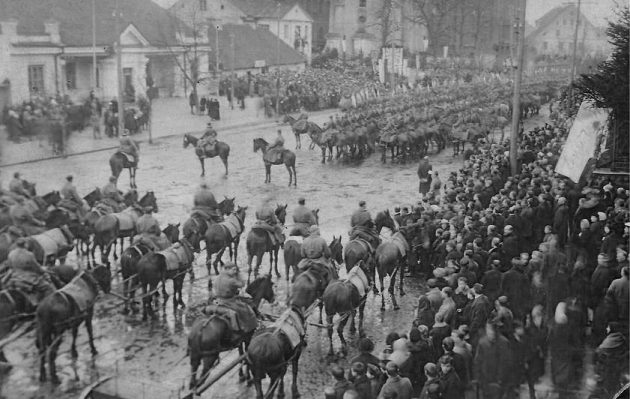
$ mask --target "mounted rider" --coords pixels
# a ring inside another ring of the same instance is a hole
[[[60,207],[68,210],[70,214],[74,215],[81,221],[85,215],[85,213],[87,210],[83,200],[79,195],[76,188],[73,183],[73,175],[66,176],[66,182],[60,191],[62,197],[62,201],[57,205]]]
[[[240,277],[236,264],[232,262],[228,262],[223,267],[219,275],[214,282],[213,294],[216,300],[216,304],[212,304],[204,309],[204,313],[209,314],[219,314],[225,316],[231,328],[235,332],[240,332],[246,334],[255,330],[258,324],[256,315],[249,304],[239,294],[240,289],[245,286]]]
[[[325,240],[321,237],[319,228],[315,225],[314,225],[309,228],[309,235],[302,244],[301,249],[301,255],[303,259],[300,261],[297,267],[300,273],[308,269],[314,270],[322,279],[327,282],[336,277],[336,272],[332,265],[331,258],[332,254]]]
[[[34,217],[29,207],[26,205],[23,197],[19,197],[16,204],[11,206],[9,209],[9,215],[11,218],[13,225],[17,227],[27,235],[34,235],[43,232],[45,224],[44,222]]]
[[[264,203],[256,210],[255,215],[257,220],[253,227],[262,229],[267,231],[269,234],[273,245],[283,245],[285,237],[284,238],[283,229],[271,205]]]
[[[118,151],[127,157],[128,161],[132,164],[138,165],[139,161],[139,150],[137,145],[134,140],[129,137],[129,129],[124,129],[120,139],[120,145]]]
[[[116,185],[117,181],[116,177],[111,176],[108,183],[101,189],[102,197],[101,202],[106,205],[112,207],[112,212],[116,212],[121,210],[124,206],[124,198],[122,194],[118,189]]]
[[[215,223],[219,223],[224,220],[221,212],[213,194],[206,183],[204,181],[199,187],[197,191],[195,192],[193,200],[194,205],[191,216],[197,215],[210,224]]]
[[[298,198],[298,205],[295,209],[293,213],[293,218],[294,226],[290,234],[292,236],[299,235],[303,237],[308,237],[309,231],[310,226],[318,224],[312,210],[305,206],[305,198]]]
[[[276,138],[270,146],[269,146],[267,151],[265,155],[266,160],[272,163],[280,162],[284,149],[284,144],[285,140],[280,129],[278,129]]]
[[[167,237],[161,230],[158,222],[151,214],[152,208],[146,208],[144,214],[137,219],[136,224],[136,229],[137,235],[133,238],[132,245],[144,245],[154,251],[161,251],[167,249],[171,244]]]
[[[200,139],[198,145],[203,151],[205,153],[211,153],[215,151],[217,140],[218,132],[213,128],[211,123],[207,123],[207,125],[203,135]]]
[[[374,250],[378,247],[380,240],[378,233],[374,229],[374,223],[370,214],[366,207],[366,202],[362,200],[359,203],[359,209],[354,212],[351,217],[351,230],[349,234],[351,240],[358,238],[364,239],[366,241],[372,246],[372,250]]]
[[[8,254],[7,265],[10,271],[3,279],[2,286],[6,289],[15,289],[25,293],[33,305],[35,306],[46,296],[52,293],[55,289],[46,270],[38,263],[34,254],[29,251],[28,242],[25,238],[19,238],[16,242],[16,247]]]
[[[24,188],[24,182],[21,178],[21,176],[19,172],[15,172],[14,177],[9,184],[9,189],[12,193],[22,197],[30,198],[31,196],[29,192]]]

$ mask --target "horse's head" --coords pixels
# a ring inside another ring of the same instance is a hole
[[[311,210],[314,217],[317,226],[318,224],[319,226],[319,213],[320,209]]]
[[[218,207],[222,214],[224,215],[228,215],[232,213],[234,211],[235,207],[235,197],[229,199],[226,195],[224,199],[224,200],[218,203]]]
[[[179,237],[180,231],[179,232],[180,223],[175,224],[171,224],[169,223],[165,229],[164,227],[163,231],[162,231],[172,244],[178,241],[179,241]]]
[[[190,138],[188,137],[191,135],[187,134],[184,134],[183,141],[183,148],[187,148],[191,142]]]
[[[149,191],[139,200],[138,204],[143,208],[151,208],[153,212],[157,213],[158,212],[158,208],[157,201],[155,195],[153,191]]]
[[[91,208],[94,204],[102,198],[102,195],[100,190],[97,186],[97,188],[88,194],[83,198]]]
[[[46,203],[48,205],[55,205],[61,200],[61,196],[59,192],[60,191],[52,191],[49,193],[45,194],[42,198]]]
[[[260,138],[255,138],[253,141],[253,151],[256,152],[259,150],[266,151],[268,144],[264,139]]]
[[[396,231],[396,226],[394,220],[390,214],[389,210],[384,210],[386,211],[378,212],[374,222],[376,226],[376,232],[380,232],[383,227],[386,227],[393,231]]]
[[[286,218],[287,211],[286,211],[288,204],[283,205],[279,204],[277,204],[277,206],[274,212],[277,218],[280,222],[283,226],[284,225]]]
[[[267,302],[271,303],[275,300],[274,285],[271,278],[271,274],[267,274],[257,278],[251,283],[246,287],[246,292],[254,298],[254,303],[259,304],[261,299],[265,299]]]
[[[329,245],[329,248],[331,252],[332,258],[338,264],[342,264],[343,262],[343,246],[341,243],[341,236],[337,237],[336,239],[334,235],[332,241]]]
[[[242,225],[246,217],[246,210],[249,208],[246,206],[244,207],[238,206],[237,210],[235,212],[236,216],[238,217],[241,222]]]
[[[123,199],[124,197],[124,202],[126,206],[130,206],[138,202],[138,194],[137,190],[133,189],[130,190],[124,194]]]
[[[92,277],[94,278],[104,293],[109,293],[111,290],[111,280],[112,278],[110,270],[106,266],[102,265],[98,265],[91,270]]]

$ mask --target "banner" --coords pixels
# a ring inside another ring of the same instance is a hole
[[[605,109],[597,108],[590,102],[584,101],[581,105],[571,128],[566,142],[555,169],[556,172],[570,178],[573,182],[578,183],[586,165],[590,158],[594,156],[599,136],[605,132],[606,128],[606,123],[609,111]]]

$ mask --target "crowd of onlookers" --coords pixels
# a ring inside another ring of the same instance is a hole
[[[390,333],[385,340],[385,349],[378,358],[372,355],[374,344],[366,338],[358,341],[360,355],[350,360],[348,372],[335,365],[331,370],[335,383],[324,392],[327,398],[459,399],[469,397],[489,399],[519,398],[526,384],[530,399],[536,397],[536,385],[544,375],[551,375],[551,384],[559,398],[575,398],[583,390],[582,377],[587,367],[587,347],[593,348],[595,387],[590,387],[589,398],[610,398],[629,380],[628,369],[629,292],[628,249],[630,226],[627,179],[595,178],[577,184],[553,172],[571,123],[560,114],[552,123],[524,133],[520,146],[518,175],[510,176],[508,144],[477,144],[462,168],[424,195],[417,204],[396,209],[395,220],[413,233],[412,249],[408,256],[409,272],[426,280],[426,292],[419,297],[414,319],[407,331]]]

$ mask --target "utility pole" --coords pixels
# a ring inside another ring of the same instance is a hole
[[[520,0],[520,6],[519,15],[517,19],[517,29],[515,33],[518,41],[518,45],[516,70],[514,76],[514,84],[512,120],[512,130],[510,138],[510,159],[511,171],[512,177],[518,173],[517,166],[517,155],[520,115],[520,100],[521,84],[524,60],[524,49],[525,43],[524,32],[526,13],[526,4],[527,0]]]
[[[276,83],[276,115],[280,115],[279,114],[280,105],[279,107],[280,100],[280,79],[278,74],[280,67],[280,33],[280,17],[278,12],[277,14],[277,32],[276,55],[276,70],[277,74]],[[276,6],[279,10],[280,3],[277,3]]]
[[[578,35],[580,19],[581,0],[578,0],[577,7],[576,26],[575,24],[574,38],[572,58],[571,72],[570,79],[570,84],[569,88],[570,92],[570,98],[571,104],[573,101],[573,87],[576,71],[576,63],[577,49]]]
[[[97,82],[97,77],[96,54],[96,15],[95,4],[96,0],[92,0],[92,61],[93,65],[92,76],[92,89],[96,92]]]
[[[217,23],[215,26],[216,31],[215,42],[215,74],[218,79],[219,69],[219,26]]]
[[[235,50],[234,37],[234,33],[230,33],[230,42],[232,55],[231,72],[231,94],[232,102],[234,102],[234,96],[235,64]]]
[[[124,105],[122,75],[122,50],[120,26],[119,19],[121,15],[119,8],[119,0],[116,0],[115,9],[115,30],[117,37],[116,43],[117,65],[117,89],[118,111],[118,132],[120,136],[124,131]]]

